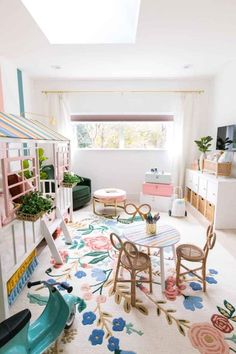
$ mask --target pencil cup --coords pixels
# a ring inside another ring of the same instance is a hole
[[[149,235],[155,235],[156,233],[156,223],[146,223],[146,233]]]

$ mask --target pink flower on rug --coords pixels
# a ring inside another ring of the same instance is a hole
[[[63,263],[65,263],[67,259],[68,255],[68,252],[64,250],[60,251],[59,252],[59,253],[62,259]],[[53,258],[52,257],[50,263],[52,264],[54,268],[59,268],[64,264],[57,264],[55,259]]]
[[[229,347],[228,343],[224,339],[224,335],[215,328],[209,323],[196,323],[191,326],[188,332],[188,335],[192,344],[194,348],[198,349],[201,354],[229,354]]]
[[[140,286],[139,284],[139,288],[143,293],[147,294],[151,293],[150,292],[146,287],[141,284]]]
[[[87,283],[83,283],[85,284],[82,284],[80,288],[82,290],[80,291],[87,292],[91,289],[91,286]]]
[[[96,250],[94,251],[101,250],[111,250],[112,248],[111,242],[110,241],[107,237],[103,236],[97,236],[93,237],[88,237],[84,238],[85,244],[92,250]]]
[[[176,298],[179,294],[179,292],[178,288],[174,288],[173,286],[169,285],[166,287],[165,294],[166,298],[171,301],[177,300],[176,299]]]
[[[105,295],[98,295],[96,299],[96,302],[99,303],[105,303],[107,298],[106,297]]]
[[[221,315],[215,314],[211,317],[212,324],[215,326],[213,327],[215,327],[221,331],[221,332],[228,333],[232,332],[234,328],[233,327],[227,318]]]
[[[93,295],[91,292],[87,292],[83,294],[84,301],[85,300],[87,300],[88,301],[92,299]]]

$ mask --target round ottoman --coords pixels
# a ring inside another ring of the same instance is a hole
[[[126,192],[123,190],[116,188],[103,188],[105,189],[100,189],[94,192],[93,199],[93,210],[94,214],[99,215],[110,217],[113,216],[117,216],[117,208],[124,208],[126,201]],[[96,210],[96,203],[99,203],[104,205],[104,207],[114,207],[114,214],[98,213]]]

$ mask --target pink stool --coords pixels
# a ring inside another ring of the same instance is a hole
[[[126,192],[123,190],[115,188],[107,188],[103,189],[100,189],[94,192],[93,199],[93,210],[94,214],[108,217],[117,216],[117,207],[125,209],[124,208],[126,201]],[[99,203],[104,205],[104,207],[114,207],[114,214],[110,215],[103,213],[98,213],[96,210],[96,203]]]

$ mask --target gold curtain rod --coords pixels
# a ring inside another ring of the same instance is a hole
[[[41,91],[41,93],[46,94],[54,94],[73,93],[122,93],[120,94],[125,93],[196,93],[200,94],[204,93],[204,90],[43,90],[45,91]]]

